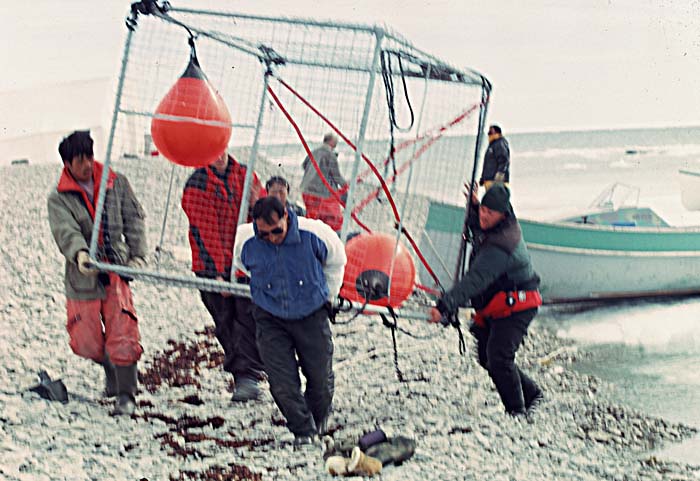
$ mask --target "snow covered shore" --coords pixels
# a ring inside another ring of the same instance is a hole
[[[220,367],[221,352],[207,327],[212,324],[195,291],[136,282],[133,286],[145,352],[140,367],[143,383],[137,414],[133,419],[109,417],[110,403],[101,400],[102,368],[76,357],[68,348],[62,281],[63,263],[48,229],[45,198],[58,176],[60,165],[28,166],[0,168],[0,380],[0,478],[12,480],[331,479],[324,471],[320,448],[293,452],[290,435],[267,389],[261,401],[241,405],[229,403],[230,378]],[[413,436],[417,442],[416,455],[402,466],[384,468],[382,480],[464,479],[513,480],[621,480],[700,479],[700,467],[660,461],[649,454],[650,449],[694,435],[697,428],[672,424],[611,402],[611,386],[568,369],[576,349],[560,349],[565,343],[535,324],[518,361],[545,388],[546,402],[527,420],[516,421],[505,415],[489,378],[471,355],[459,356],[455,331],[403,320],[403,326],[418,335],[433,337],[422,341],[398,333],[399,366],[409,382],[399,383],[394,371],[390,334],[377,318],[362,318],[334,328],[336,385],[335,410],[329,426],[337,438],[359,435],[380,425],[386,432]],[[46,401],[25,390],[36,382],[36,372],[42,368],[64,381],[72,397],[67,405]],[[473,344],[466,334],[468,349]]]

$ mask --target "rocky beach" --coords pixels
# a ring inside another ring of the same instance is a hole
[[[46,195],[55,185],[61,166],[55,165],[22,165],[0,168],[0,300],[0,456],[0,478],[11,480],[84,480],[327,479],[320,446],[293,451],[290,436],[266,386],[261,400],[238,405],[230,402],[231,377],[221,369],[222,353],[212,333],[213,324],[194,290],[135,281],[132,285],[145,353],[139,365],[141,389],[134,418],[110,417],[111,402],[102,398],[102,368],[71,353],[67,340],[63,286],[63,260],[51,236],[46,214]],[[336,388],[334,409],[329,426],[334,439],[352,438],[380,427],[390,435],[410,436],[416,440],[416,454],[401,466],[385,466],[380,479],[393,480],[685,480],[700,479],[700,467],[657,459],[651,451],[697,434],[699,426],[678,425],[612,402],[613,385],[573,371],[570,366],[577,357],[590,355],[535,322],[517,361],[545,389],[545,401],[527,418],[513,419],[504,413],[492,383],[471,352],[474,345],[465,328],[466,356],[459,355],[456,330],[400,319],[399,324],[417,337],[397,333],[398,365],[406,382],[400,382],[395,372],[390,332],[377,317],[361,316],[349,323],[334,326]],[[29,391],[41,369],[65,383],[71,396],[67,404],[48,401]]]

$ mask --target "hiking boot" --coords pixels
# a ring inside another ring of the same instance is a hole
[[[528,415],[533,413],[537,411],[538,407],[541,406],[544,401],[544,396],[543,391],[539,390],[532,399],[526,406],[526,411]]]
[[[249,377],[243,377],[235,380],[234,392],[230,401],[237,402],[245,402],[258,399],[260,395],[260,389],[257,380]]]
[[[105,357],[102,363],[105,375],[105,383],[104,396],[108,398],[117,396],[118,392],[118,387],[116,375],[115,366],[111,362],[108,355],[105,353]]]
[[[294,450],[302,449],[303,447],[312,446],[316,444],[317,436],[313,434],[311,435],[295,435],[293,443]]]
[[[397,436],[387,441],[373,445],[367,448],[365,452],[367,455],[377,459],[384,465],[391,463],[398,466],[413,455],[415,451],[415,443],[412,439],[401,436]]]
[[[352,474],[364,476],[372,476],[382,471],[382,462],[375,458],[363,453],[359,447],[355,447],[352,452],[350,460],[347,466],[347,472]]]
[[[111,414],[114,416],[118,416],[123,415],[130,416],[134,414],[136,405],[135,404],[135,400],[133,396],[127,393],[120,393],[115,404],[115,407]]]

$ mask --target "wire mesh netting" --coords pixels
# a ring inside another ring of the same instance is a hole
[[[148,242],[153,255],[147,269],[132,274],[161,281],[207,289],[222,287],[194,277],[190,271],[207,262],[230,264],[240,197],[255,198],[260,186],[252,182],[253,196],[244,191],[244,184],[214,173],[212,167],[190,168],[166,160],[151,138],[151,125],[160,102],[185,71],[192,52],[187,42],[193,35],[199,65],[230,114],[231,135],[227,150],[236,161],[252,168],[263,185],[271,176],[282,176],[289,182],[289,202],[303,206],[300,187],[307,150],[319,148],[326,133],[335,133],[339,140],[336,150],[340,171],[349,184],[348,209],[343,234],[367,231],[389,233],[405,245],[416,263],[419,283],[435,286],[431,270],[444,282],[451,282],[458,246],[446,244],[428,224],[431,205],[464,206],[463,185],[471,180],[479,131],[490,86],[485,78],[473,71],[457,69],[420,50],[386,28],[299,19],[260,17],[221,12],[177,10],[139,17],[127,41],[106,163],[128,177],[147,215]],[[183,193],[199,176],[210,196],[183,199]],[[208,108],[190,106],[190,115],[200,119],[212,119]],[[182,208],[198,201],[196,222]],[[397,235],[399,222],[416,245]],[[347,262],[365,265],[363,255],[356,255]],[[194,135],[186,138],[194,144],[204,142]],[[203,245],[216,238],[217,246]],[[421,263],[419,252],[429,261]]]

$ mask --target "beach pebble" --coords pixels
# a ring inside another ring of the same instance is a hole
[[[63,261],[50,235],[46,218],[46,193],[55,186],[60,165],[28,165],[26,169],[0,169],[0,226],[0,262],[0,324],[0,379],[7,380],[0,393],[0,479],[177,480],[187,469],[201,476],[208,470],[222,469],[264,479],[327,480],[319,445],[299,452],[292,449],[292,437],[264,382],[262,400],[237,406],[229,402],[231,377],[220,366],[222,352],[213,335],[213,324],[196,291],[137,281],[132,284],[145,353],[138,368],[144,377],[158,358],[165,362],[157,372],[167,379],[149,391],[142,382],[135,418],[114,418],[108,415],[114,401],[101,399],[102,370],[92,362],[75,357],[67,343],[63,286]],[[350,324],[334,326],[336,387],[331,425],[335,439],[356,438],[381,426],[390,437],[402,435],[416,439],[416,455],[401,466],[385,466],[381,479],[406,481],[482,479],[516,481],[551,479],[597,480],[602,479],[698,479],[699,468],[672,463],[639,461],[648,448],[691,437],[697,429],[660,420],[612,402],[614,386],[570,370],[570,357],[583,351],[536,324],[518,354],[518,365],[543,387],[547,400],[526,420],[515,420],[506,415],[491,380],[473,357],[474,340],[466,333],[467,356],[457,354],[456,331],[405,321],[406,329],[435,337],[424,341],[397,333],[399,367],[409,381],[400,383],[396,376],[390,333],[378,318],[361,316]],[[138,191],[146,211],[151,247],[157,243],[161,231],[157,213],[162,213],[166,183],[154,181],[150,188]],[[37,370],[45,368],[54,379],[62,379],[72,397],[67,406],[49,402],[25,391],[36,382]],[[168,165],[154,162],[138,168],[151,169],[146,179],[169,179]],[[168,368],[192,361],[192,365],[180,372],[188,382],[178,386],[164,373]],[[169,212],[175,225],[186,225],[178,204]],[[563,353],[546,366],[537,361],[554,351]],[[173,256],[168,262],[182,262],[182,272],[189,273],[187,255],[180,261]],[[197,353],[210,356],[197,363],[187,357]],[[203,404],[182,402],[188,396],[196,396]],[[186,247],[185,227],[178,235]]]

